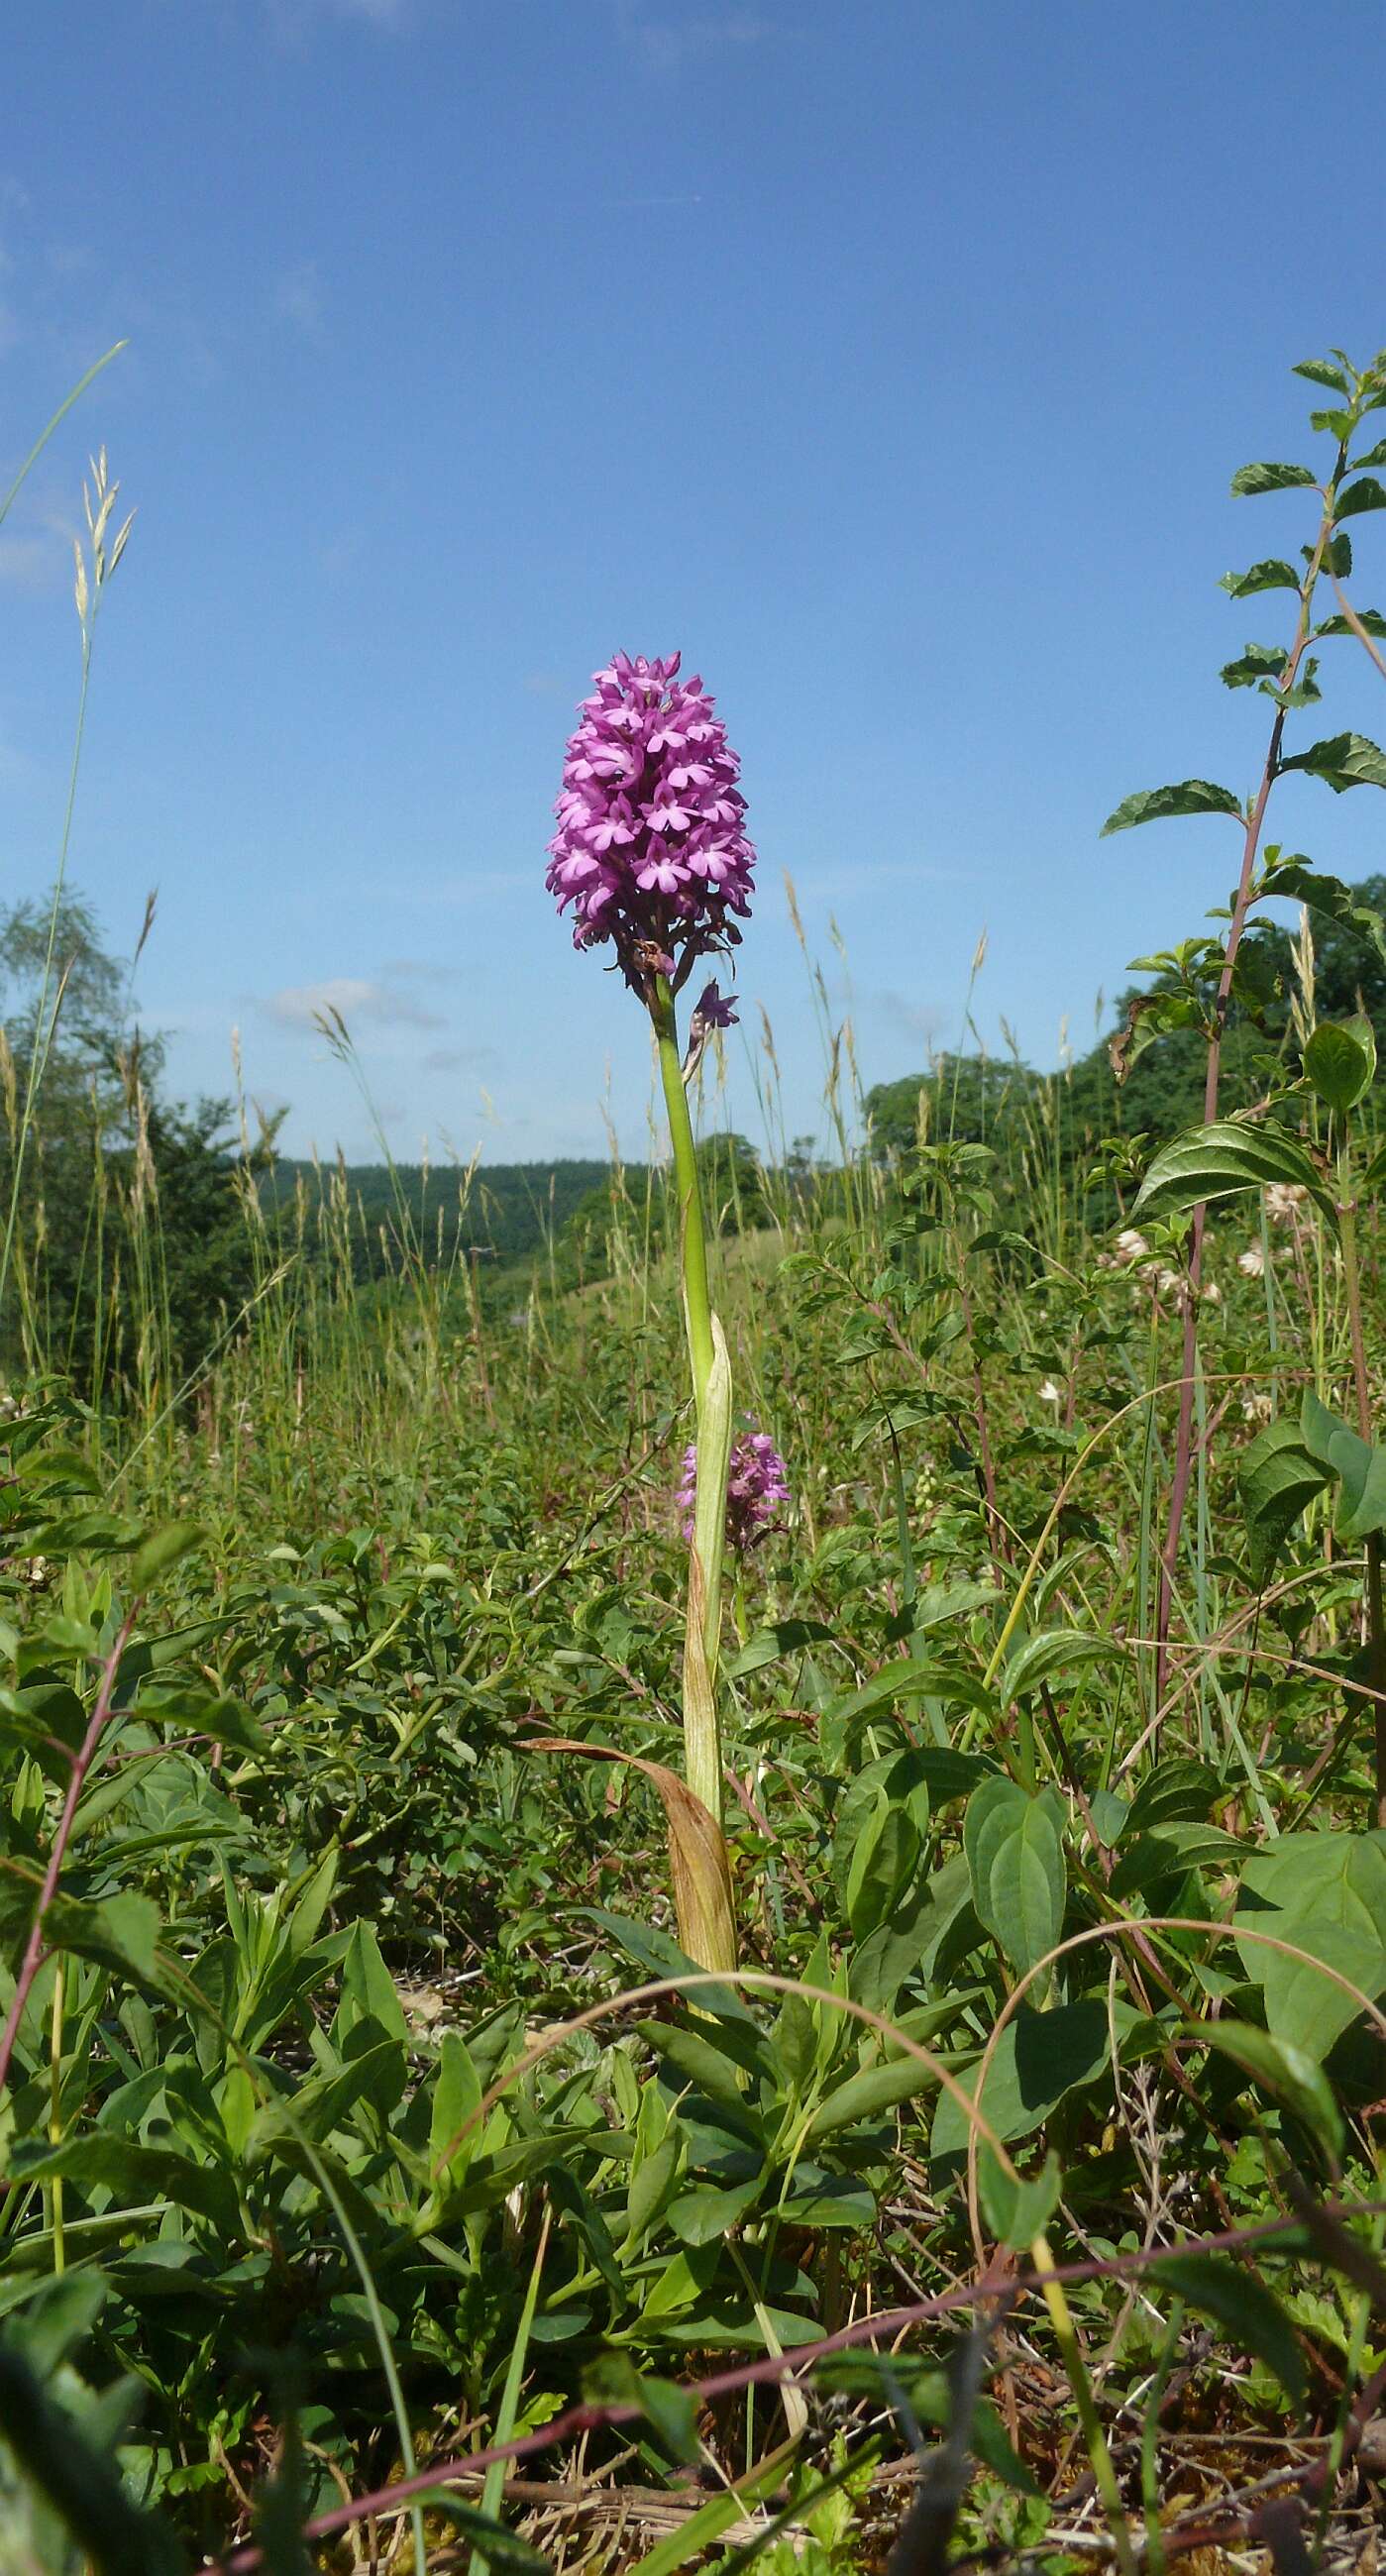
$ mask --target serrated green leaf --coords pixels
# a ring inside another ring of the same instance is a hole
[[[1235,599],[1277,589],[1287,589],[1297,592],[1301,585],[1299,575],[1291,564],[1282,559],[1262,559],[1241,573],[1229,572],[1221,577],[1220,585]]]
[[[1153,790],[1134,793],[1122,801],[1102,826],[1101,837],[1154,820],[1210,814],[1226,814],[1240,819],[1242,810],[1239,799],[1227,788],[1205,780],[1190,779]]]
[[[1355,636],[1356,630],[1352,622],[1346,615],[1336,614],[1315,625],[1314,631],[1316,638]],[[1375,638],[1386,637],[1386,616],[1374,608],[1368,607],[1354,612],[1358,623],[1367,633]]]
[[[1170,1216],[1274,1182],[1307,1189],[1336,1226],[1336,1211],[1322,1175],[1304,1147],[1283,1129],[1270,1124],[1224,1120],[1177,1136],[1153,1157],[1132,1210],[1132,1221],[1148,1215]]]
[[[1288,656],[1284,646],[1258,645],[1253,643],[1246,646],[1241,655],[1222,667],[1220,675],[1224,684],[1230,688],[1249,687],[1268,676],[1278,680],[1283,674]]]
[[[1233,476],[1230,488],[1234,497],[1254,496],[1274,491],[1295,488],[1312,488],[1318,480],[1311,468],[1301,465],[1276,462],[1257,462],[1243,467]]]
[[[1350,389],[1348,380],[1341,370],[1322,359],[1296,363],[1292,371],[1307,380],[1347,396]]]
[[[1303,753],[1281,762],[1282,771],[1299,771],[1322,779],[1338,794],[1364,784],[1386,789],[1386,753],[1368,738],[1355,733],[1345,733],[1319,741]]]
[[[1356,902],[1355,891],[1335,876],[1320,873],[1305,859],[1296,855],[1269,863],[1261,881],[1260,893],[1298,901],[1370,943],[1386,964],[1386,923],[1375,909]]]
[[[1237,1469],[1238,1486],[1247,1530],[1253,1580],[1259,1585],[1265,1581],[1285,1542],[1307,1505],[1322,1491],[1326,1480],[1323,1466],[1308,1452],[1297,1424],[1283,1416],[1264,1426],[1241,1454]]]
[[[1364,475],[1339,493],[1336,508],[1336,518],[1340,521],[1351,516],[1386,508],[1386,488],[1371,475]]]
[[[1316,1094],[1337,1117],[1345,1117],[1370,1090],[1376,1074],[1377,1052],[1375,1032],[1370,1021],[1361,1015],[1346,1023],[1323,1022],[1315,1028],[1303,1052],[1303,1070]]]

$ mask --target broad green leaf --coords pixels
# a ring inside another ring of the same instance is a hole
[[[811,1645],[834,1642],[834,1631],[818,1620],[796,1619],[781,1622],[755,1633],[736,1654],[725,1660],[723,1668],[729,1678],[745,1678],[789,1654],[801,1652]]]
[[[1062,1674],[1099,1663],[1120,1662],[1124,1650],[1118,1640],[1092,1631],[1062,1629],[1037,1632],[1024,1639],[1005,1665],[996,1689],[1003,1704],[1023,1696]]]
[[[156,1579],[193,1550],[206,1544],[206,1534],[200,1526],[188,1521],[178,1521],[165,1525],[151,1533],[143,1542],[132,1559],[129,1576],[130,1586],[134,1592],[145,1592]]]
[[[744,2116],[745,2098],[738,2062],[726,2049],[727,2032],[708,2035],[671,2023],[645,2022],[637,2025],[642,2039],[668,2062],[678,2078],[695,2086],[725,2108]]]
[[[1348,1022],[1322,1022],[1315,1028],[1303,1053],[1303,1070],[1317,1094],[1337,1117],[1345,1117],[1370,1089],[1376,1074],[1377,1052],[1375,1033],[1370,1021],[1361,1015]]]
[[[1236,599],[1271,590],[1286,589],[1298,592],[1300,585],[1300,576],[1292,565],[1282,559],[1263,559],[1241,573],[1230,572],[1221,577],[1220,585]]]
[[[1350,618],[1343,614],[1336,614],[1314,626],[1315,636],[1323,638],[1355,636],[1357,630]],[[1371,606],[1354,611],[1359,626],[1375,639],[1386,637],[1386,615]]]
[[[1192,779],[1147,791],[1134,793],[1123,800],[1103,824],[1101,837],[1154,820],[1209,814],[1225,814],[1240,818],[1242,810],[1239,799],[1227,788],[1201,779]]]
[[[1204,1864],[1240,1865],[1246,1848],[1238,1839],[1208,1824],[1189,1822],[1169,1822],[1133,1835],[1128,1828],[1109,1887],[1114,1899],[1145,1892],[1174,1877]]]
[[[1262,679],[1269,677],[1278,681],[1283,673],[1287,658],[1286,647],[1278,645],[1260,645],[1252,643],[1247,645],[1242,654],[1222,667],[1220,675],[1225,685],[1232,688],[1253,686]]]
[[[429,2157],[433,2165],[452,2148],[448,2170],[461,2173],[479,2142],[479,2125],[471,2128],[456,2147],[452,2146],[466,2122],[478,2111],[484,2094],[470,2054],[459,2032],[447,2031],[442,2038],[430,2106]]]
[[[892,1804],[883,1789],[878,1792],[871,1812],[856,1838],[846,1879],[845,1907],[854,1939],[866,1938],[889,1915],[915,1875],[920,1855],[920,1837],[909,1814],[900,1805]]]
[[[717,2248],[699,2247],[676,2253],[665,2263],[642,2301],[641,2316],[646,2323],[665,2317],[672,2317],[692,2306],[703,2296],[711,2281],[717,2262]]]
[[[838,1810],[833,1846],[832,1871],[855,1939],[863,1939],[886,1919],[915,1876],[920,1856],[920,1838],[929,1821],[929,1795],[918,1752],[910,1748],[870,1763],[848,1787]]]
[[[1314,359],[1296,364],[1292,372],[1309,381],[1347,396],[1350,389],[1347,378],[1341,370],[1326,361]]]
[[[1220,2254],[1177,2254],[1159,2257],[1146,2275],[1147,2282],[1164,2287],[1221,2325],[1247,2352],[1266,2364],[1297,2405],[1302,2403],[1305,2391],[1304,2366],[1292,2324],[1270,2290],[1246,2270]]]
[[[1301,1410],[1301,1427],[1305,1448],[1339,1483],[1339,1495],[1334,1517],[1335,1535],[1353,1544],[1386,1527],[1386,1450],[1368,1441],[1322,1403],[1311,1387],[1305,1389]]]
[[[794,2169],[793,2186],[780,2206],[783,2222],[795,2227],[863,2229],[872,2227],[878,2206],[873,2191],[853,2173],[828,2170],[814,2164],[799,2163]]]
[[[1258,462],[1244,466],[1233,476],[1230,489],[1234,497],[1253,496],[1284,489],[1314,487],[1318,479],[1309,466],[1277,462]]]
[[[1259,1189],[1272,1182],[1304,1187],[1337,1223],[1331,1198],[1321,1173],[1301,1143],[1282,1129],[1271,1124],[1225,1120],[1180,1134],[1153,1156],[1132,1211],[1133,1222],[1143,1216],[1171,1217],[1191,1211],[1195,1206]]]
[[[22,2351],[0,2344],[0,2433],[52,2510],[54,2522],[90,2537],[101,2535],[100,2576],[186,2576],[187,2559],[167,2515],[137,2506],[127,2491],[121,2469],[108,2452],[108,2445],[93,2438],[97,2408],[87,2391],[86,2422],[81,2424],[38,2383]],[[7,2530],[5,2539],[16,2544],[16,2565],[37,2565],[21,2531]],[[62,2561],[48,2557],[49,2566],[76,2563],[65,2549]],[[87,2550],[88,2564],[98,2564],[93,2551]]]
[[[42,2280],[25,2295],[13,2325],[6,2329],[6,2340],[22,2341],[25,2358],[38,2377],[46,2379],[86,2341],[113,2287],[105,2274],[93,2269]]]
[[[1237,1468],[1238,1486],[1247,1529],[1253,1579],[1259,1585],[1265,1582],[1285,1542],[1307,1506],[1325,1487],[1325,1470],[1306,1448],[1300,1428],[1283,1416],[1262,1427],[1240,1456]]]
[[[1340,521],[1351,516],[1386,508],[1386,490],[1378,480],[1370,475],[1364,475],[1339,493],[1336,508],[1336,518]]]
[[[833,1707],[833,1717],[846,1722],[880,1709],[899,1707],[902,1702],[932,1695],[988,1713],[990,1704],[977,1676],[934,1657],[926,1658],[901,1658],[888,1664]]]
[[[1273,2035],[1317,2062],[1358,2015],[1359,2007],[1337,1981],[1320,1973],[1313,1960],[1335,1970],[1371,2000],[1386,1990],[1386,1831],[1367,1833],[1294,1833],[1248,1859],[1235,1926],[1238,1931],[1271,1934],[1309,1955],[1305,1961],[1288,1958],[1257,1939],[1238,1941],[1244,1972],[1263,1989],[1267,2022]]]
[[[1066,1891],[1066,1873],[1059,1825],[1050,1797],[1030,1798],[1010,1780],[1000,1777],[982,1784],[969,1801],[964,1824],[964,1845],[970,1869],[974,1907],[980,1921],[994,1933],[1009,1964],[1022,1975],[1037,1964],[1060,1939]]]
[[[1386,964],[1386,923],[1375,909],[1356,902],[1354,890],[1336,877],[1318,872],[1305,858],[1297,855],[1276,859],[1265,869],[1260,890],[1263,895],[1283,896],[1302,903],[1369,943]]]
[[[1063,2183],[1062,2169],[1052,2149],[1046,2156],[1039,2174],[1029,2178],[1008,2176],[990,2146],[984,2142],[979,2150],[978,2182],[987,2223],[999,2241],[1015,2250],[1025,2249],[1047,2227],[1059,2202]]]
[[[664,2205],[677,2179],[680,2161],[680,2149],[677,2137],[666,2136],[635,2170],[630,2181],[626,2209],[626,2241],[631,2247],[638,2246]]]
[[[1331,2162],[1336,2163],[1342,2154],[1345,2134],[1343,2120],[1331,2088],[1318,2061],[1300,2048],[1254,2025],[1225,2019],[1196,2025],[1199,2038],[1214,2051],[1227,2056],[1288,2105],[1324,2149]]]
[[[383,2090],[391,2105],[401,2097],[407,2078],[407,2064],[402,2046],[392,2039],[382,2041],[349,2060],[336,2071],[308,2081],[287,2100],[270,2101],[256,2117],[246,2147],[246,2160],[252,2164],[286,2144],[297,2143],[300,2134],[321,2145],[347,2118],[358,2102],[379,2098]]]
[[[229,2172],[212,2162],[200,2162],[178,2149],[147,2144],[99,2129],[52,2144],[42,2138],[16,2143],[10,2159],[10,2176],[15,2183],[64,2177],[84,2187],[98,2187],[135,2206],[161,2201],[208,2220],[226,2239],[235,2239],[241,2224],[236,2194]]]
[[[1093,1995],[1041,2012],[1022,2004],[1005,2028],[994,2056],[980,2107],[998,2137],[1005,2142],[1033,2132],[1072,2088],[1096,2077],[1109,2062],[1110,2032],[1105,1996]],[[934,2158],[951,2157],[966,2149],[969,2123],[961,2106],[949,2091],[940,2092],[930,2141]],[[980,2061],[959,2077],[965,2092],[974,2097]]]
[[[1281,771],[1300,771],[1322,779],[1337,793],[1365,784],[1386,788],[1386,755],[1378,745],[1365,736],[1350,732],[1319,741],[1304,752],[1281,761]]]
[[[970,1874],[966,1855],[959,1851],[932,1872],[901,1909],[898,1917],[882,1925],[856,1952],[851,1964],[851,1990],[854,1998],[873,2009],[891,2012],[902,1989],[910,1979],[931,1980],[942,1953],[955,1946],[972,1947],[979,1934],[972,1906]]]
[[[839,2130],[876,2117],[934,2084],[938,2079],[932,2069],[915,2057],[898,2057],[858,2072],[833,2090],[818,2107],[806,2129],[806,2142],[813,2145]]]
[[[333,2025],[333,2040],[344,2053],[352,2032],[363,2022],[370,2022],[402,2048],[408,2045],[408,2026],[397,1992],[383,1957],[376,1934],[367,1922],[354,1923],[342,1966],[340,2001]]]
[[[65,1950],[118,1969],[142,1985],[158,1986],[161,1982],[157,1951],[160,1923],[158,1911],[152,1900],[124,1889],[96,1904],[60,1893],[52,1901],[45,1916],[44,1929],[48,1947]]]
[[[724,2240],[760,2198],[763,2177],[758,2174],[746,2181],[723,2188],[701,2185],[681,2195],[669,2206],[668,2224],[679,2241],[695,2247]]]
[[[640,2406],[673,2457],[691,2465],[701,2457],[697,2426],[697,2402],[691,2394],[670,2381],[639,2371],[629,2354],[608,2350],[583,2375],[584,2401],[596,2405],[628,2403]]]

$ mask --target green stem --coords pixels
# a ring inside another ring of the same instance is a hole
[[[1383,1606],[1381,1534],[1373,1531],[1366,1538],[1366,1595],[1370,1681],[1374,1694],[1375,1760],[1374,1765],[1378,1826],[1386,1825],[1386,1611]],[[1370,1385],[1366,1355],[1356,1234],[1356,1203],[1350,1192],[1346,1140],[1342,1157],[1342,1185],[1338,1209],[1345,1296],[1349,1323],[1359,1432],[1368,1443],[1372,1435]]]
[[[692,1127],[677,1039],[674,998],[665,977],[656,979],[655,997],[651,1007],[672,1150],[676,1193],[679,1206],[684,1308],[697,1414],[701,1419],[714,1353],[705,1233]]]
[[[695,1904],[680,1899],[681,1934],[689,1954],[711,1968],[735,1964],[735,1940],[728,1869],[722,1837],[722,1763],[718,1687],[731,1395],[726,1345],[712,1312],[708,1278],[706,1239],[692,1128],[678,1044],[674,998],[666,977],[657,977],[651,1007],[669,1126],[679,1211],[684,1314],[695,1393],[697,1454],[696,1502],[683,1668],[683,1713],[686,1784],[716,1826],[715,1860],[703,1846],[692,1866],[697,1885]]]

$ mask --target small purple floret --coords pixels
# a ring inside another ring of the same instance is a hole
[[[731,1445],[727,1500],[726,1538],[729,1549],[745,1555],[777,1521],[778,1508],[791,1499],[786,1465],[768,1434],[754,1432],[741,1435]],[[690,1444],[684,1454],[682,1478],[676,1496],[686,1538],[691,1541],[694,1529],[697,1459],[696,1444]]]
[[[709,1030],[713,1027],[727,1029],[737,1024],[737,1010],[734,996],[722,996],[717,982],[713,981],[707,984],[695,1005],[692,1024],[694,1032]]]
[[[680,655],[654,660],[619,653],[594,678],[594,693],[580,705],[581,721],[568,743],[545,884],[563,909],[574,906],[574,944],[580,948],[611,940],[627,982],[648,1000],[655,972],[680,987],[698,956],[739,944],[738,920],[749,913],[756,854],[743,829],[745,802],[738,789],[739,762],[700,678],[679,679]]]

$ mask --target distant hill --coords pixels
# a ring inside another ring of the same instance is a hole
[[[561,1230],[580,1203],[607,1177],[605,1161],[576,1159],[517,1164],[481,1164],[471,1176],[451,1165],[324,1164],[278,1156],[263,1178],[261,1194],[266,1210],[290,1217],[301,1187],[313,1222],[320,1206],[345,1200],[359,1277],[373,1276],[394,1265],[384,1245],[396,1246],[410,1234],[431,1264],[482,1245],[500,1263],[520,1261],[540,1250],[547,1238]]]

